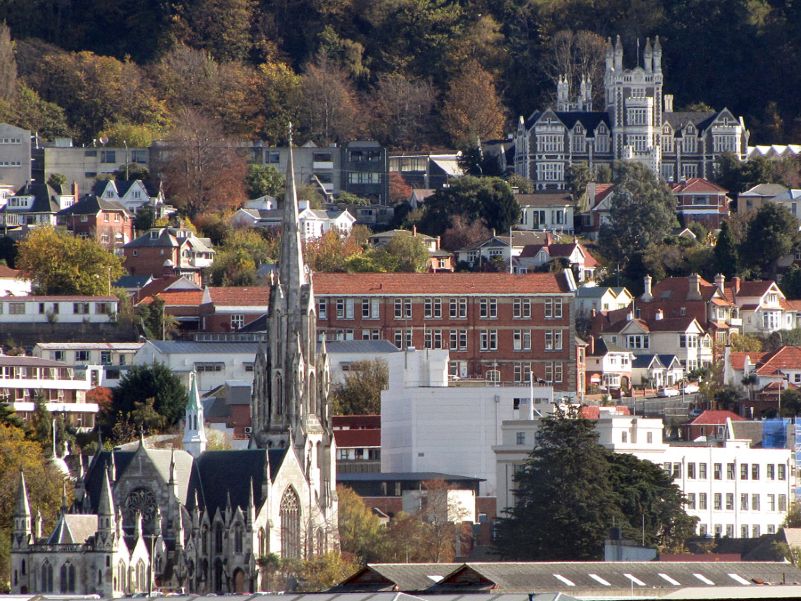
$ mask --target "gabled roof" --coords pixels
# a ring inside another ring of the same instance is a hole
[[[0,264],[0,278],[7,279],[24,279],[21,271],[13,269],[4,264]]]
[[[269,287],[263,287],[253,286],[251,287],[209,287],[208,290],[212,303],[217,306],[250,306],[261,309],[268,307],[269,295]]]
[[[746,357],[751,365],[758,365],[767,354],[769,353],[748,351],[732,351],[730,354],[730,362],[732,369],[740,371],[744,370]]]
[[[631,367],[639,369],[662,368],[666,367],[660,360],[658,355],[641,355],[635,356]]]
[[[687,299],[690,288],[690,277],[667,277],[653,286],[652,290],[653,302],[666,301],[699,302],[699,300],[695,300]],[[699,287],[701,295],[703,301],[709,301],[715,294],[718,287],[699,276]]]
[[[733,421],[744,421],[746,419],[728,410],[705,410],[697,417],[688,424],[693,426],[702,425],[726,425],[727,418]]]
[[[81,200],[71,206],[59,211],[57,215],[93,215],[102,211],[111,212],[119,212],[127,214],[127,210],[119,202],[115,201],[106,200],[101,197],[91,194],[84,196]]]
[[[759,365],[756,370],[758,375],[766,376],[780,374],[787,370],[801,370],[801,347],[797,346],[782,346],[774,352],[767,354],[762,357]]]
[[[776,283],[772,280],[753,280],[749,281],[740,281],[739,290],[736,294],[737,297],[761,297]],[[734,293],[734,287],[732,282],[726,282],[725,289],[728,296]]]
[[[729,191],[704,178],[693,177],[675,184],[671,186],[673,194],[725,194]]]
[[[415,563],[401,563],[397,564],[368,564],[333,588],[333,592],[345,592],[349,590],[370,591],[424,591],[458,567],[461,564],[449,563],[435,563],[431,564]]]
[[[688,111],[684,112],[663,112],[663,120],[669,123],[677,133],[688,124],[691,123],[696,127],[698,131],[702,131],[715,120],[720,112],[696,111]]]
[[[518,194],[515,197],[521,207],[543,207],[562,206],[569,204],[574,205],[575,203],[572,198],[571,194],[562,192],[563,193],[546,193],[524,194]]]
[[[96,533],[98,524],[98,519],[96,515],[81,514],[61,514],[58,519],[56,525],[47,542],[48,544],[53,545],[83,544]]]
[[[56,197],[56,192],[52,187],[44,183],[28,182],[14,193],[14,196],[34,196],[34,201],[30,209],[24,209],[25,212],[36,213],[55,213],[59,211],[60,207]],[[14,209],[5,204],[0,210],[4,212],[14,211]]]
[[[762,183],[754,186],[745,191],[740,193],[737,197],[755,197],[772,198],[787,191],[786,187],[780,184],[766,183]]]

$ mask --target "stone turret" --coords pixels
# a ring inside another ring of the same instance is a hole
[[[183,440],[183,448],[197,459],[206,449],[207,439],[205,433],[203,408],[201,403],[197,386],[197,376],[194,371],[190,373],[190,381],[187,404],[185,412],[185,428]],[[174,462],[170,467],[174,469]]]

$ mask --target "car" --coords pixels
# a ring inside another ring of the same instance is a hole
[[[698,393],[700,389],[698,384],[694,382],[687,382],[682,386],[681,391],[686,394],[691,394]]]
[[[666,398],[669,397],[674,397],[679,395],[679,390],[672,388],[662,387],[658,389],[657,394],[658,397]]]

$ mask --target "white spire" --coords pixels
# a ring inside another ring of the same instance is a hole
[[[203,408],[201,403],[197,386],[197,376],[194,371],[190,373],[190,383],[185,414],[185,430],[183,440],[183,446],[186,451],[196,458],[205,451],[207,441],[205,433]]]

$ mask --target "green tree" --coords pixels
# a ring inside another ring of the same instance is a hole
[[[0,99],[8,101],[13,99],[16,95],[17,81],[17,66],[14,54],[15,45],[11,37],[11,31],[5,22],[0,22]]]
[[[22,429],[13,425],[0,423],[0,582],[3,587],[10,582],[10,547],[12,520],[19,480],[20,472],[24,472],[32,512],[40,511],[46,525],[52,524],[61,504],[63,478],[59,474],[49,463],[43,446],[35,441],[28,439]]]
[[[257,279],[257,270],[264,264],[275,260],[277,251],[274,243],[257,231],[249,229],[241,229],[232,231],[218,249],[214,262],[209,271],[210,278],[214,286],[240,286],[253,285]]]
[[[661,243],[678,224],[674,208],[674,201],[670,191],[665,184],[657,180],[653,173],[642,164],[617,162],[615,166],[615,190],[610,209],[610,221],[602,225],[599,236],[599,250],[610,262],[618,264],[625,268],[633,256],[644,252],[650,245]]]
[[[47,183],[50,187],[58,193],[64,193],[67,191],[63,188],[67,182],[67,178],[63,174],[59,173],[52,173],[48,178]]]
[[[721,226],[714,250],[714,255],[717,271],[729,278],[736,276],[739,272],[739,256],[736,244],[729,226],[728,222],[724,221]]]
[[[587,186],[592,180],[592,172],[586,162],[578,162],[570,165],[565,174],[565,178],[568,189],[575,200],[582,200],[585,194]]]
[[[245,184],[248,197],[252,199],[261,197],[266,195],[278,198],[283,195],[285,183],[285,177],[273,165],[255,164],[249,164],[245,180]]]
[[[358,494],[348,487],[340,485],[336,487],[339,504],[338,521],[339,540],[342,552],[351,556],[359,563],[363,565],[369,562],[381,561],[383,559],[384,547],[386,543],[386,528]]]
[[[0,99],[0,120],[36,132],[46,140],[61,136],[69,135],[71,130],[68,125],[64,109],[57,104],[43,100],[37,92],[20,81],[17,86],[15,96],[10,99]]]
[[[381,257],[380,261],[385,265],[386,271],[399,272],[422,272],[426,270],[429,253],[421,237],[417,236],[398,234],[391,239],[383,248],[374,249]]]
[[[153,399],[153,409],[164,418],[166,427],[175,425],[183,416],[187,400],[187,391],[180,379],[165,365],[157,363],[146,365],[132,366],[123,376],[113,393],[112,407],[115,412],[120,412],[124,415],[131,413],[137,408],[136,403],[144,403],[149,399]]]
[[[515,173],[512,173],[506,177],[506,181],[513,189],[517,188],[517,193],[524,194],[530,194],[534,192],[534,183],[530,179]]]
[[[254,16],[255,3],[251,0],[200,0],[184,6],[189,6],[186,16],[188,28],[187,39],[192,45],[209,51],[215,59],[221,62],[246,59],[251,46],[250,31]]]
[[[109,252],[94,240],[77,237],[66,232],[48,227],[40,227],[33,230],[19,245],[17,267],[32,278],[36,290],[41,294],[108,295],[108,282],[117,280],[125,273],[121,258]]]
[[[178,323],[174,316],[165,313],[165,302],[157,296],[150,302],[143,302],[137,305],[134,311],[134,317],[141,331],[141,334],[147,338],[155,340],[167,340],[171,339],[178,329]]]
[[[508,183],[500,178],[489,177],[481,178],[467,176],[456,179],[448,188],[439,189],[426,200],[426,209],[419,227],[431,235],[440,235],[452,225],[452,220],[455,215],[461,215],[470,222],[477,220],[483,220],[487,227],[500,232],[506,232],[519,221],[520,208]]]
[[[767,203],[759,208],[750,222],[746,236],[739,248],[739,255],[746,266],[761,272],[769,273],[775,276],[776,266],[778,259],[789,254],[799,241],[799,222],[787,208],[776,203]]]
[[[611,523],[624,523],[625,517],[620,510],[617,497],[610,481],[611,469],[606,450],[597,443],[597,434],[591,421],[581,418],[558,414],[541,420],[536,447],[515,481],[518,502],[498,524],[496,548],[505,560],[593,560],[599,558]],[[564,536],[564,532],[570,532],[572,536]]]
[[[335,386],[333,390],[333,401],[334,413],[340,415],[352,415],[369,414],[376,415],[380,413],[380,403],[381,391],[386,389],[388,385],[388,367],[385,361],[380,359],[351,362],[343,383]]]

